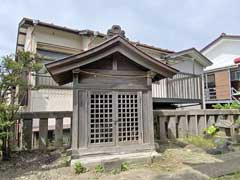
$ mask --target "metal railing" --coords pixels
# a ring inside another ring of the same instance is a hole
[[[217,96],[216,95],[216,88],[207,88],[204,90],[205,92],[204,91],[205,95],[205,100],[208,100],[206,101],[211,100],[216,100]]]

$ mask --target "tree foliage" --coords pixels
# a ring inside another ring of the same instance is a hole
[[[27,94],[27,91],[32,87],[28,83],[28,78],[30,73],[39,71],[42,67],[41,59],[40,57],[29,52],[25,52],[21,51],[14,55],[9,55],[5,56],[0,59],[0,142],[2,142],[1,150],[2,150],[3,159],[8,159],[10,156],[11,146],[10,142],[13,130],[14,125],[17,118],[17,114],[19,110],[22,106],[21,105],[23,100]]]

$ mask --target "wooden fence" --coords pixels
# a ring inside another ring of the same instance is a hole
[[[195,135],[202,135],[205,128],[221,120],[224,120],[229,121],[233,124],[234,120],[240,117],[240,111],[238,110],[215,110],[209,109],[207,110],[154,110],[154,123],[155,139],[158,140],[163,140],[172,139],[190,136]],[[231,136],[232,135],[234,134],[233,129],[229,132]]]
[[[33,147],[33,119],[39,119],[39,144],[38,146],[40,150],[44,150],[47,149],[48,145],[48,120],[51,118],[55,118],[56,120],[54,134],[55,135],[54,144],[55,147],[58,148],[63,146],[63,119],[66,118],[72,118],[72,112],[70,111],[63,111],[61,112],[25,112],[20,114],[20,118],[22,122],[23,126],[22,131],[22,143],[21,143],[24,149],[32,149]]]

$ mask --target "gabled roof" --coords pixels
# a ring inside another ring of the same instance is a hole
[[[169,56],[168,57],[173,59],[177,57],[187,55],[199,62],[199,63],[205,67],[209,66],[213,64],[210,60],[197,50],[195,48],[191,48],[189,49],[183,50],[175,53],[169,54]]]
[[[57,83],[61,85],[72,81],[72,70],[101,59],[110,55],[114,53],[119,52],[138,64],[164,77],[171,77],[179,71],[169,66],[150,56],[136,47],[123,37],[116,35],[100,44],[88,50],[72,56],[46,64],[46,67],[49,72]]]
[[[213,46],[217,43],[223,39],[239,39],[240,41],[240,35],[228,35],[225,33],[223,33],[214,40],[208,44],[203,48],[199,51],[202,53],[208,49]]]

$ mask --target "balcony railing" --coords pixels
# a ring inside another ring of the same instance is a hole
[[[166,99],[180,101],[198,101],[200,102],[202,98],[202,80],[201,75],[197,75],[185,73],[178,73],[171,78],[163,79],[157,82],[152,85],[152,90],[153,98],[162,99],[160,100]]]
[[[66,89],[70,89],[74,86],[73,85],[72,83],[65,84],[67,85],[60,86],[55,82],[51,76],[44,74],[35,74],[31,76],[35,77],[36,82],[35,80],[35,86],[39,88],[57,88]]]

